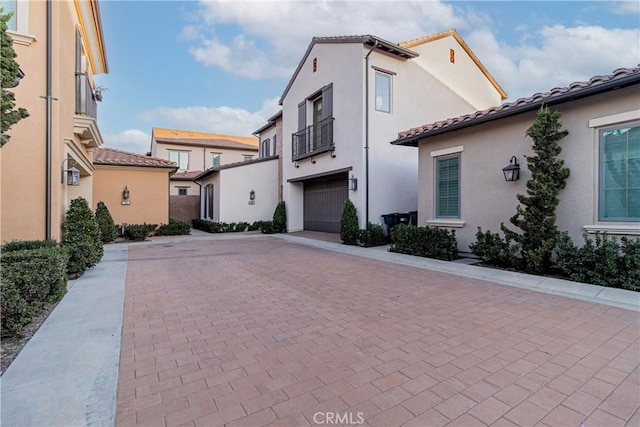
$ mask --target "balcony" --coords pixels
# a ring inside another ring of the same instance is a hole
[[[97,120],[97,102],[98,100],[95,93],[92,89],[90,79],[86,73],[76,73],[76,115],[85,115]]]
[[[319,154],[326,152],[333,151],[335,148],[333,137],[333,117],[329,117],[320,121],[297,132],[292,135],[292,161],[296,161]]]

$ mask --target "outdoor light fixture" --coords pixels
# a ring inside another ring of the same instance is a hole
[[[517,181],[519,178],[520,165],[519,165],[515,156],[510,159],[510,164],[503,168],[502,169],[505,179],[508,182],[513,181]]]
[[[255,191],[253,190],[251,190],[249,194],[249,199],[252,201],[256,200],[255,199]]]
[[[80,175],[80,171],[74,167],[77,163],[74,159],[70,158],[65,158],[62,163],[61,168],[61,183],[65,183],[65,174],[67,178],[67,185],[72,186],[79,186]],[[72,166],[68,169],[64,169],[64,165],[67,160],[69,166]]]
[[[129,191],[127,186],[125,186],[125,188],[122,193],[122,196],[123,200],[128,200],[130,196],[130,191]]]
[[[14,88],[18,86],[22,78],[23,79],[25,77],[25,73],[19,68],[18,69],[17,74],[15,79],[13,85],[8,87],[9,88]]]
[[[358,190],[357,189],[357,178],[353,177],[352,176],[349,180],[349,190],[354,191]]]

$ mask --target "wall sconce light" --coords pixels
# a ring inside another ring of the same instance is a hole
[[[294,163],[295,168],[299,168],[299,164],[297,161],[295,162]]]
[[[129,201],[130,195],[130,191],[129,191],[127,186],[125,186],[125,188],[122,193],[122,198],[123,200],[121,202],[122,205],[130,205],[131,203],[130,199]]]
[[[353,191],[357,191],[357,178],[356,178],[352,176],[348,181],[349,181],[349,190]]]
[[[255,191],[253,190],[251,190],[249,194],[249,200],[254,201],[255,199]]]
[[[505,179],[508,182],[513,181],[517,181],[519,178],[520,165],[519,165],[515,156],[510,159],[510,164],[502,169]]]
[[[16,76],[14,81],[12,85],[10,86],[7,87],[9,88],[14,88],[18,86],[21,80],[25,77],[25,73],[19,68],[18,68]]]
[[[72,186],[79,186],[80,175],[80,171],[74,167],[77,163],[74,159],[68,157],[63,160],[61,167],[61,183],[65,183],[65,174],[67,178],[67,185]],[[64,165],[68,160],[68,166],[72,166],[68,169],[64,169]]]

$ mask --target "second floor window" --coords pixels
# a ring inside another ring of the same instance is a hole
[[[268,157],[271,155],[270,144],[270,138],[266,138],[268,139],[263,140],[261,146],[261,157]]]
[[[250,161],[255,157],[252,155],[243,155],[243,160],[246,161]]]
[[[176,163],[180,170],[189,170],[189,151],[169,151],[169,160]]]
[[[17,0],[0,0],[0,7],[2,10],[2,14],[12,13],[11,17],[7,23],[9,30],[17,31],[17,15],[16,17],[17,11]]]
[[[379,72],[375,72],[375,109],[378,111],[390,113],[391,109],[391,76],[387,74]]]
[[[212,165],[213,167],[217,167],[220,166],[221,162],[221,153],[213,153]]]

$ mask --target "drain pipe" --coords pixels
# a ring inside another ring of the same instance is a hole
[[[369,221],[369,56],[378,45],[378,40],[375,40],[373,45],[365,57],[365,148],[365,220],[365,229]]]
[[[45,221],[45,239],[48,240],[52,239],[52,181],[51,177],[52,171],[52,81],[52,7],[51,0],[47,0],[46,7],[46,77],[46,121],[45,125],[46,129],[46,185],[45,190],[46,194]]]

